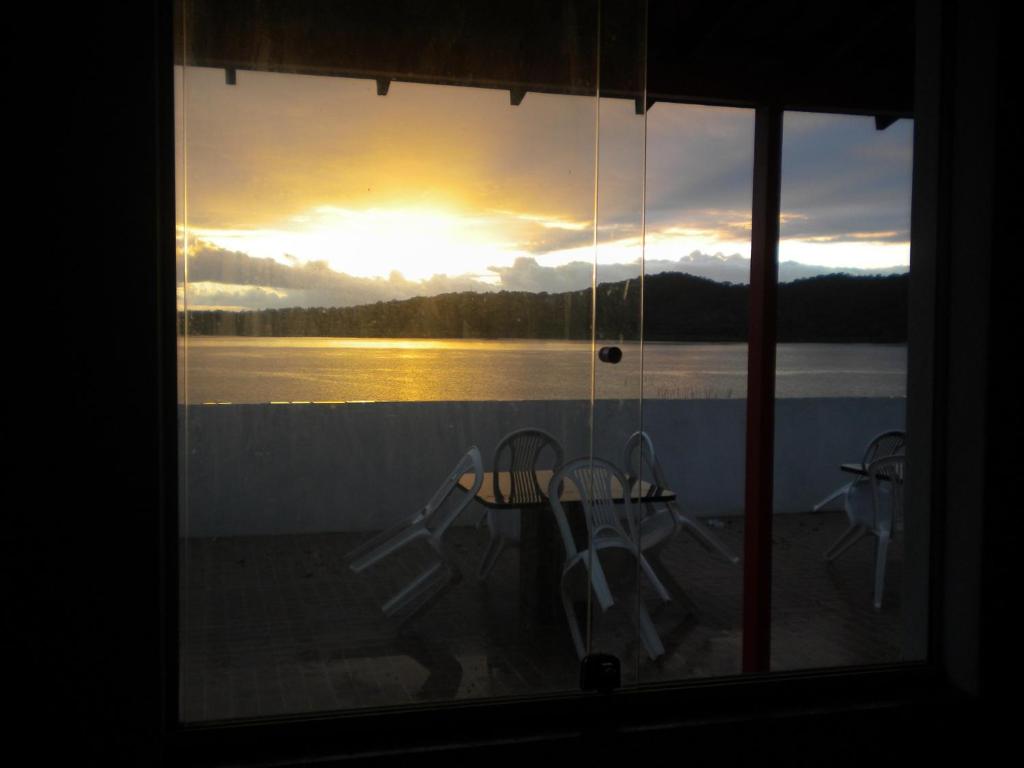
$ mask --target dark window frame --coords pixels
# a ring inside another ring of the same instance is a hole
[[[943,48],[954,44],[951,14],[938,10],[919,13],[917,94],[912,238],[914,245],[910,329],[907,420],[913,454],[920,457],[908,478],[913,499],[932,514],[928,661],[866,668],[824,670],[656,685],[607,695],[563,694],[516,701],[455,702],[396,711],[364,711],[220,724],[179,725],[177,718],[177,501],[176,353],[174,283],[173,102],[170,78],[170,13],[162,3],[156,20],[157,136],[160,146],[156,184],[158,234],[154,270],[160,290],[156,335],[160,338],[160,496],[163,548],[162,620],[164,697],[162,733],[176,759],[195,764],[277,758],[290,760],[432,747],[441,749],[528,739],[570,745],[596,731],[623,737],[657,725],[670,731],[702,720],[707,734],[716,724],[736,724],[788,709],[800,719],[813,711],[846,714],[866,707],[893,712],[956,698],[951,679],[962,689],[972,686],[971,662],[954,659],[947,654],[957,612],[977,603],[978,595],[948,596],[948,540],[954,531],[946,525],[946,482],[938,468],[949,465],[944,438],[960,423],[971,419],[970,408],[952,406],[946,374],[950,361],[951,330],[943,323],[941,309],[954,292],[948,273],[956,257],[948,245],[952,117],[948,103],[951,73]],[[805,103],[787,108],[814,108]]]

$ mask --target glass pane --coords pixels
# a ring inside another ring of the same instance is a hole
[[[905,543],[923,532],[903,520],[902,485],[906,399],[907,310],[912,139],[912,121],[902,119],[880,130],[872,117],[800,113],[785,113],[776,372],[772,657],[772,670],[880,663],[915,658],[904,651],[913,637],[924,638],[923,622],[907,622],[908,608],[925,596],[909,594]],[[875,465],[875,483],[866,473],[873,461],[894,454],[902,458]]]
[[[613,655],[620,660],[622,684],[636,683],[636,665],[649,643],[653,649],[660,645],[649,625],[645,595],[639,591],[645,581],[640,576],[638,508],[628,500],[624,449],[630,437],[641,428],[642,368],[643,223],[646,131],[645,46],[646,20],[644,3],[604,5],[598,134],[599,142],[595,250],[593,422],[591,426],[592,488],[594,506],[588,510],[588,570],[591,574],[589,653]],[[612,481],[602,488],[602,480]]]
[[[540,19],[514,3],[466,4],[459,18],[395,12],[390,3],[317,5],[316,15],[303,15],[306,5],[260,6],[242,19],[217,4],[184,2],[177,79],[180,256],[181,550],[180,718],[190,722],[578,689],[578,660],[559,593],[567,546],[545,497],[551,472],[564,458],[589,455],[593,366],[594,211],[597,168],[597,3],[565,2]],[[636,196],[643,171],[629,167]],[[611,336],[635,344],[636,329]]]
[[[666,602],[647,584],[648,604],[665,654],[654,660],[643,656],[639,678],[646,682],[736,674],[740,671],[741,649],[742,569],[747,371],[747,327],[754,121],[753,110],[658,102],[648,113],[644,305],[643,430],[649,441],[633,451],[634,472],[660,488],[668,488],[666,500],[640,505],[642,548],[649,564],[671,599]]]

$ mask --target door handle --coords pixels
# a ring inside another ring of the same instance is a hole
[[[617,364],[622,358],[622,352],[620,348],[616,346],[607,346],[601,348],[598,353],[599,359],[603,362],[611,364]]]

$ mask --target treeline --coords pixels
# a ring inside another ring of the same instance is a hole
[[[251,311],[189,311],[188,332],[193,335],[448,338],[499,338],[590,339],[594,293],[588,289],[556,294],[501,291],[490,293],[462,292],[349,307],[268,309]],[[857,277],[836,274],[783,283],[778,288],[778,338],[784,342],[902,342],[906,341],[908,275]],[[748,285],[721,283],[681,273],[663,273],[645,278],[643,336],[650,341],[744,341],[748,335]],[[604,339],[634,339],[640,337],[640,280],[600,284],[596,292],[597,337]],[[184,329],[184,316],[179,314],[179,326]]]

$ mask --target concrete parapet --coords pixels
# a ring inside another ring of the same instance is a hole
[[[470,444],[479,446],[488,466],[496,444],[506,432],[529,425],[546,429],[562,441],[567,459],[589,453],[592,417],[587,400],[502,402],[390,402],[382,403],[194,405],[181,408],[182,536],[215,536],[377,530],[420,507]],[[651,435],[668,478],[685,508],[698,516],[726,516],[743,514],[745,400],[652,400],[639,403],[631,400],[598,400],[593,415],[593,452],[620,465],[624,440],[641,425]],[[839,471],[839,463],[858,461],[865,445],[877,432],[904,426],[905,401],[901,398],[797,398],[777,400],[775,498],[776,512],[804,511],[851,477]]]

